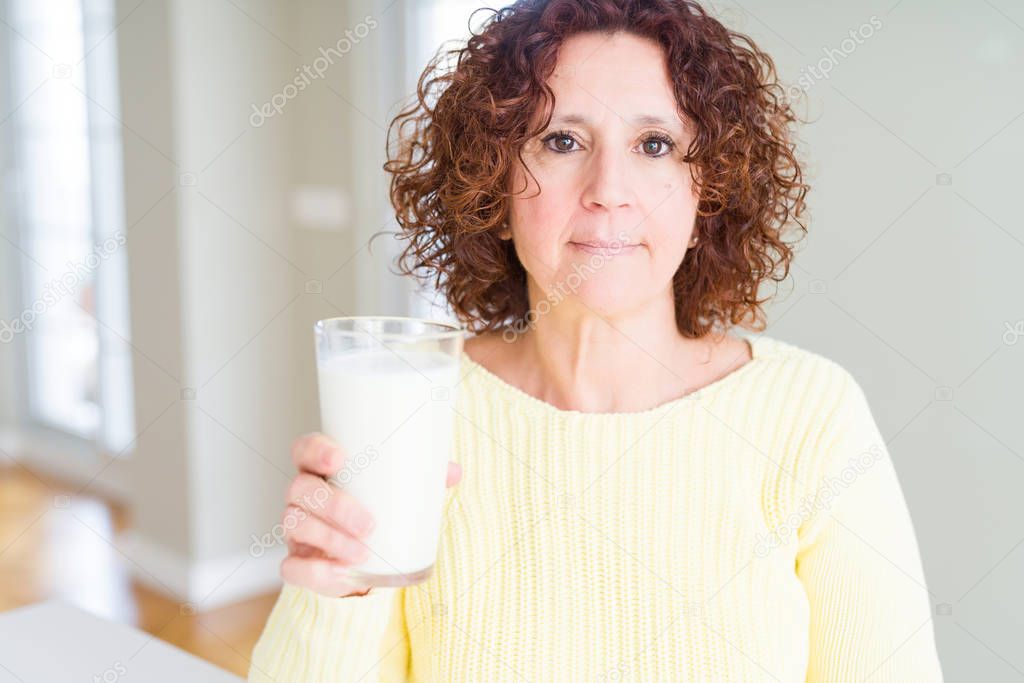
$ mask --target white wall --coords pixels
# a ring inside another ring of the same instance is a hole
[[[118,35],[121,61],[125,120],[140,138],[125,148],[130,232],[133,340],[142,355],[136,385],[140,428],[145,428],[130,466],[136,524],[125,545],[140,567],[139,579],[174,589],[201,609],[276,584],[281,548],[252,553],[253,539],[268,534],[281,518],[285,488],[294,473],[287,450],[296,435],[319,427],[313,359],[312,322],[335,315],[406,312],[407,293],[386,270],[394,254],[387,239],[376,240],[372,254],[365,244],[375,231],[388,227],[383,131],[397,97],[380,84],[400,85],[401,58],[392,36],[401,34],[401,8],[377,13],[370,4],[319,2],[270,8],[181,0],[139,8]],[[302,90],[285,88],[307,68],[320,68],[322,77],[307,77]],[[253,114],[267,103],[281,105],[272,115]]]
[[[117,31],[122,63],[123,118],[138,135],[125,137],[133,341],[143,357],[135,359],[138,426],[143,430],[131,461],[134,529],[126,541],[142,580],[171,588],[202,609],[276,582],[276,560],[250,555],[251,534],[262,534],[278,521],[289,475],[287,446],[293,433],[291,407],[293,402],[291,306],[302,297],[302,283],[292,259],[292,230],[287,213],[290,165],[286,121],[272,121],[257,131],[249,124],[250,104],[277,90],[290,76],[290,67],[275,39],[230,4],[185,0],[144,5],[132,14],[130,29]],[[290,33],[290,19],[283,15],[264,19],[278,35]]]

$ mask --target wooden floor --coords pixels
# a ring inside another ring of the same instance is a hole
[[[133,582],[124,559],[108,541],[131,522],[126,511],[97,497],[85,495],[68,497],[75,489],[8,462],[0,463],[0,612],[57,596],[86,610],[118,622],[129,624],[244,678],[247,673],[249,657],[275,599],[275,593],[198,615],[183,614],[178,602]]]

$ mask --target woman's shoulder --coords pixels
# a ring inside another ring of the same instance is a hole
[[[760,379],[750,384],[760,389],[744,403],[765,416],[765,422],[775,433],[776,442],[786,444],[782,451],[779,471],[775,473],[778,496],[794,505],[815,488],[825,475],[862,453],[885,453],[885,443],[880,433],[865,391],[853,372],[829,354],[775,338],[762,337],[760,346],[762,365]]]
[[[794,387],[807,392],[821,391],[835,393],[843,390],[851,383],[857,383],[852,372],[834,358],[822,352],[812,350],[795,342],[785,341],[779,338],[762,334],[749,338],[755,349],[755,358],[772,374],[779,380],[775,385]]]
[[[787,430],[803,439],[813,439],[843,422],[848,422],[854,413],[861,416],[866,411],[870,412],[864,390],[852,371],[828,353],[810,349],[796,342],[785,341],[776,337],[761,335],[750,338],[753,346],[756,370],[748,375],[748,381],[739,383],[738,392],[731,397],[747,408],[769,417],[776,429]]]

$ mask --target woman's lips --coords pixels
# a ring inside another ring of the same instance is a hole
[[[577,242],[570,242],[571,247],[586,253],[610,256],[633,253],[642,246],[639,244],[625,244],[613,242],[589,242],[585,243]]]

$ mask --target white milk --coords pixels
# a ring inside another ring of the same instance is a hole
[[[448,464],[452,456],[452,438],[458,358],[440,352],[369,350],[344,353],[319,362],[318,377],[323,432],[339,442],[348,455],[345,467],[332,479],[366,506],[376,522],[373,532],[363,539],[371,551],[368,560],[352,569],[366,575],[392,576],[419,573],[433,567],[437,551]],[[398,576],[395,585],[403,584],[403,578]]]

